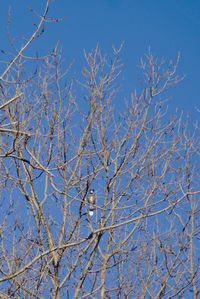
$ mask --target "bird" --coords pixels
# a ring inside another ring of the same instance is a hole
[[[96,198],[94,189],[90,189],[92,190],[89,190],[88,198],[86,199],[88,199],[89,207],[89,215],[92,216],[93,216],[94,204],[95,206]]]

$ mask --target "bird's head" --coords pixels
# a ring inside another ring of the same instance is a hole
[[[91,194],[94,194],[94,189],[92,189],[88,192]]]

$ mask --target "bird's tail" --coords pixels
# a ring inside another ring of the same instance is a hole
[[[89,215],[92,216],[93,216],[94,212],[93,213],[94,207],[95,206],[90,204],[89,207]]]

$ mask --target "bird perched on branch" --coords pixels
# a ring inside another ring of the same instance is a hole
[[[95,194],[94,189],[91,189],[89,192],[88,196],[87,200],[88,198],[89,208],[89,215],[91,216],[93,215],[94,207],[96,201],[96,197]]]

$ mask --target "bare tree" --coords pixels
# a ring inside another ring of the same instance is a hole
[[[37,72],[29,73],[25,64],[31,60],[24,56],[23,52],[40,32],[42,25],[47,19],[49,0],[46,9],[35,32],[26,44],[17,54],[1,76],[1,121],[0,128],[1,186],[0,267],[1,297],[6,298],[170,298],[186,298],[190,297],[197,298],[200,291],[199,256],[199,211],[200,206],[199,189],[199,130],[197,125],[193,127],[188,118],[175,114],[170,116],[167,109],[168,90],[181,80],[176,74],[179,58],[175,63],[156,60],[150,50],[140,64],[139,89],[126,98],[120,92],[120,75],[121,71],[120,50],[113,49],[111,57],[103,56],[98,46],[85,56],[86,61],[81,82],[68,78],[70,67],[63,71],[63,63],[61,53],[57,47],[47,56],[37,61]],[[96,199],[94,214],[90,216],[87,198],[90,189],[95,189]],[[23,77],[26,69],[28,78]]]

